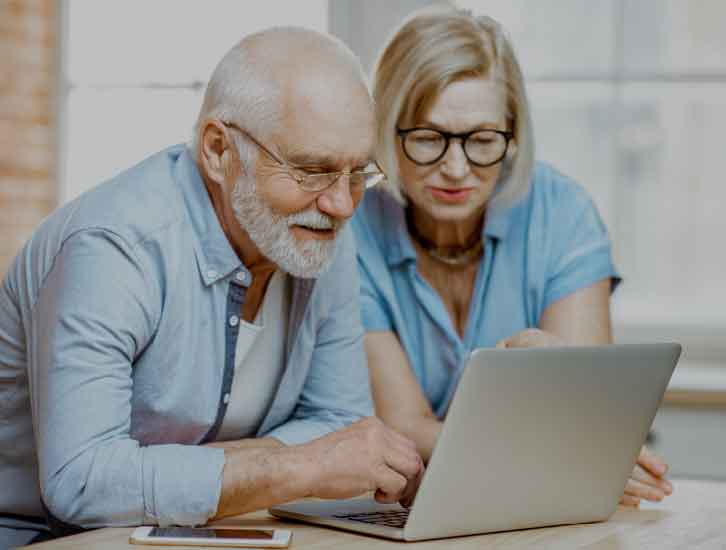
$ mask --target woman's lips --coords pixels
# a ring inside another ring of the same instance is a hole
[[[439,201],[451,203],[460,203],[466,201],[474,190],[472,187],[466,188],[447,188],[429,187],[431,194]]]

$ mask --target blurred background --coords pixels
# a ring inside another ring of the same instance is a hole
[[[673,340],[683,343],[685,352],[654,425],[652,445],[672,463],[673,475],[726,479],[726,215],[726,11],[723,0],[549,0],[460,0],[455,5],[497,18],[509,32],[525,74],[533,110],[538,157],[579,180],[591,192],[612,234],[617,264],[625,280],[614,296],[613,317],[618,342]],[[437,2],[421,0],[268,0],[259,3],[237,0],[0,0],[0,276],[39,221],[55,208],[157,150],[189,139],[209,74],[222,54],[245,34],[272,25],[295,24],[337,35],[359,54],[368,70],[385,38],[409,11]]]

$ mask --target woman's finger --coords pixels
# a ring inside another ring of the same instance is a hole
[[[668,470],[668,466],[663,459],[654,453],[653,453],[645,447],[643,447],[637,461],[643,468],[656,476],[661,477],[666,474]]]
[[[634,507],[638,507],[640,503],[640,499],[631,495],[625,494],[620,498],[620,504],[626,506]]]
[[[631,475],[631,478],[650,486],[658,488],[668,495],[672,494],[672,485],[668,480],[654,476],[639,465],[636,464]]]
[[[639,507],[641,499],[632,495],[627,494],[623,494],[620,499],[619,504],[626,506],[635,507]]]
[[[631,496],[652,501],[661,501],[667,495],[661,490],[633,479],[629,479],[626,485],[624,493]]]

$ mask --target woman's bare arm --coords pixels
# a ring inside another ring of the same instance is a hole
[[[610,312],[611,279],[606,278],[588,287],[579,290],[550,305],[544,312],[540,320],[539,327],[543,331],[552,333],[563,339],[567,344],[583,345],[612,343],[612,334]]]
[[[365,337],[365,346],[368,357],[372,391],[377,416],[383,420],[385,424],[414,441],[423,460],[427,463],[430,457],[441,429],[442,424],[435,415],[410,365],[407,357],[395,333],[387,332],[368,332]]]
[[[540,321],[539,329],[532,329],[520,332],[500,342],[497,347],[528,347],[554,345],[588,345],[609,344],[613,341],[609,308],[610,303],[611,279],[604,279],[594,284],[571,294],[549,306],[545,311]],[[668,469],[667,463],[643,447],[620,501],[623,505],[637,506],[641,499],[659,501],[672,492],[673,487],[664,477]]]
[[[611,282],[608,278],[575,292],[548,306],[540,319],[539,328],[530,328],[513,334],[497,343],[497,347],[540,347],[570,345],[595,345],[612,343],[612,335],[609,306]]]

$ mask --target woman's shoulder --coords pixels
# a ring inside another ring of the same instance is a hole
[[[553,253],[553,250],[563,250],[573,242],[583,238],[587,235],[596,235],[598,239],[607,232],[594,200],[586,188],[574,179],[562,173],[548,163],[538,162],[533,176],[527,211],[528,239],[537,243],[534,248],[546,255]]]
[[[546,256],[553,246],[566,241],[571,237],[570,232],[584,222],[600,225],[597,209],[588,191],[572,177],[566,175],[547,162],[537,162],[531,177],[531,184],[526,197],[507,212],[509,224],[513,236],[533,244],[527,248],[533,253]]]
[[[528,198],[533,208],[542,208],[548,210],[553,208],[559,211],[570,208],[578,209],[591,202],[590,194],[582,185],[573,178],[561,172],[549,163],[538,161],[535,165],[531,181],[531,188]]]

